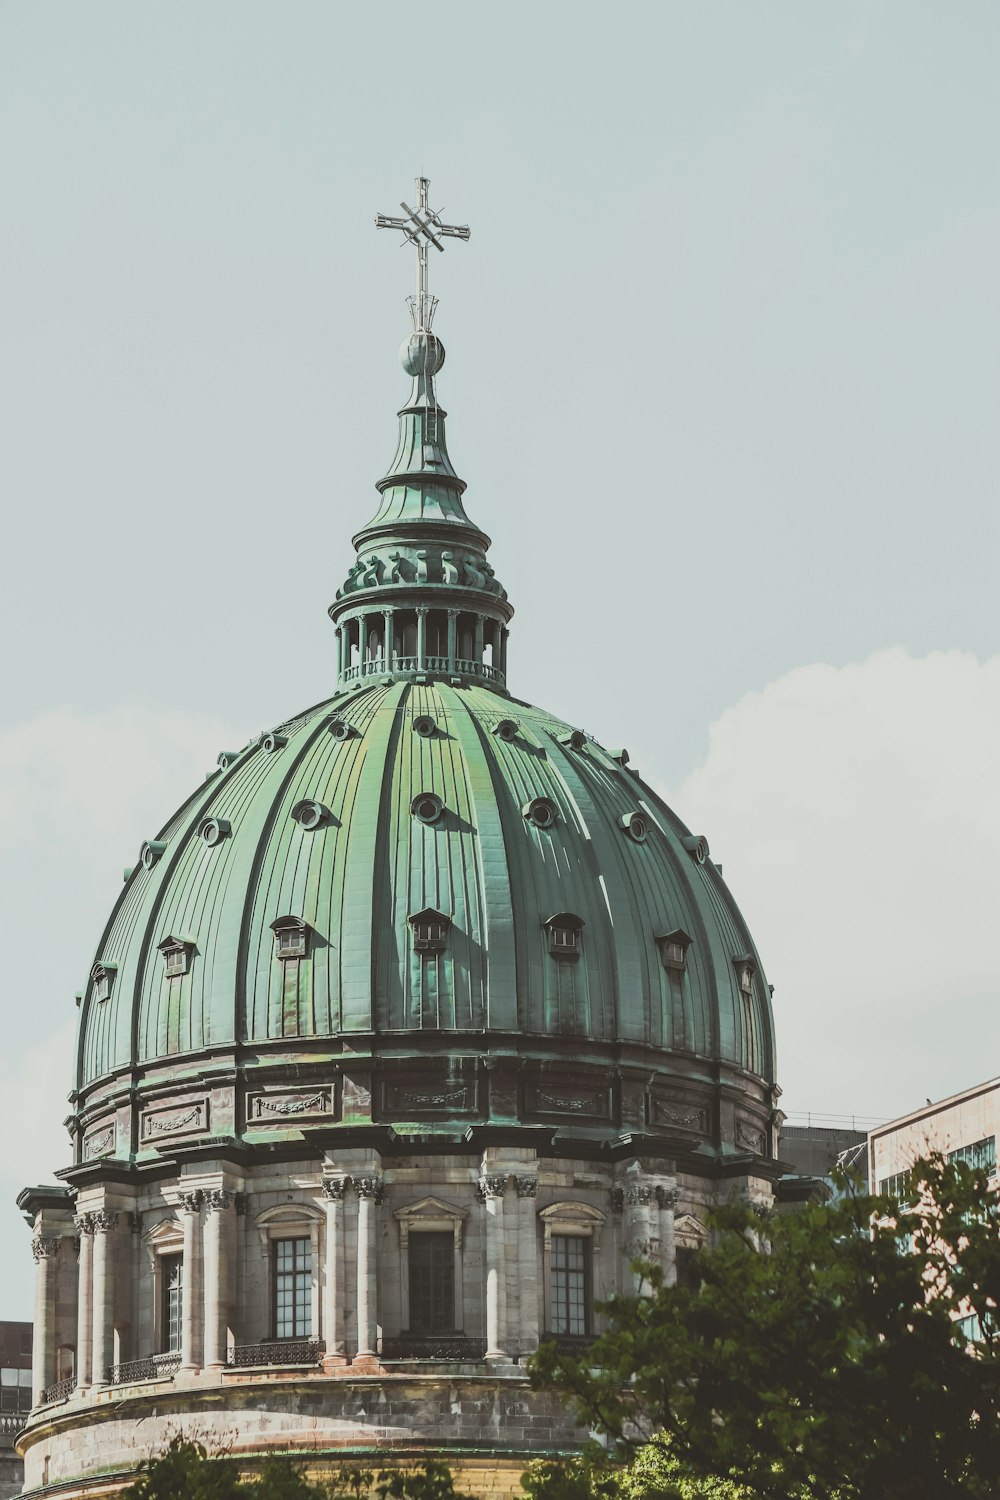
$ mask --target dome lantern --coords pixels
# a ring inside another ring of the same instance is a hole
[[[374,518],[352,538],[358,556],[329,611],[336,630],[338,683],[343,686],[366,679],[424,678],[484,682],[502,691],[506,685],[508,627],[513,610],[487,559],[491,539],[467,516],[462,499],[466,486],[453,467],[446,443],[446,412],[438,404],[435,380],[446,359],[443,343],[431,328],[438,301],[427,290],[428,249],[443,250],[442,238],[469,239],[468,227],[447,225],[428,206],[428,179],[418,178],[418,208],[401,204],[405,217],[376,216],[376,226],[399,229],[417,251],[417,294],[409,299],[413,330],[400,347],[400,360],[412,383],[409,399],[399,413],[398,449],[386,476],[376,485],[382,499]]]

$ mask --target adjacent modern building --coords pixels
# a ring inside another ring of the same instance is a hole
[[[32,1406],[32,1326],[30,1322],[0,1322],[0,1500],[6,1500],[21,1493],[24,1472],[23,1463],[14,1446],[17,1434],[25,1424]]]
[[[579,1437],[557,1399],[530,1391],[524,1363],[546,1335],[581,1346],[600,1327],[596,1303],[631,1283],[630,1254],[658,1258],[668,1276],[705,1235],[706,1208],[722,1194],[770,1202],[783,1192],[771,998],[759,954],[705,839],[662,802],[621,749],[517,697],[511,603],[489,560],[490,538],[465,510],[465,484],[453,466],[436,382],[445,358],[426,285],[427,248],[469,233],[432,215],[422,179],[418,206],[392,221],[418,248],[419,285],[400,359],[412,385],[399,416],[399,441],[372,518],[353,535],[356,559],[330,607],[335,652],[315,703],[219,758],[216,769],[139,849],[93,953],[81,1006],[71,1120],[75,1159],[57,1187],[25,1189],[37,1267],[33,1409],[21,1440],[29,1493],[75,1497],[109,1493],[176,1430],[190,1430],[248,1456],[274,1449],[304,1456],[317,1472],[341,1461],[444,1455],[475,1488],[515,1488],[527,1459],[568,1449]],[[588,622],[575,616],[570,640],[545,642],[557,696],[559,651],[577,650]]]

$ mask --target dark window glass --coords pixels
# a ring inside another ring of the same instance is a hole
[[[274,1242],[274,1326],[276,1338],[310,1337],[312,1331],[311,1283],[312,1279],[311,1242],[309,1238],[280,1239]]]
[[[589,1332],[589,1240],[582,1237],[553,1235],[550,1250],[550,1289],[551,1331],[558,1334],[582,1336]]]
[[[697,1258],[699,1253],[694,1247],[678,1247],[676,1251],[676,1266],[677,1284],[682,1287],[693,1291],[699,1288],[701,1281]]]
[[[420,1232],[410,1236],[409,1248],[410,1332],[426,1334],[453,1331],[455,1326],[454,1235],[446,1232]]]
[[[181,1350],[183,1301],[183,1258],[180,1254],[162,1257],[161,1266],[162,1288],[162,1343],[164,1352],[173,1352]]]

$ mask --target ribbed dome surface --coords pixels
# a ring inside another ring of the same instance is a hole
[[[106,999],[91,982],[81,1012],[78,1088],[132,1069],[180,1056],[246,1048],[288,1063],[303,1040],[331,1038],[331,1052],[364,1035],[376,1051],[421,1039],[422,1051],[489,1050],[485,1038],[561,1038],[654,1049],[725,1062],[771,1082],[774,1075],[770,997],[748,931],[714,864],[700,857],[682,823],[619,759],[552,716],[481,686],[384,680],[339,694],[247,747],[187,801],[131,873],[95,957],[112,979]],[[579,955],[571,961],[552,955],[546,921],[561,912],[582,920]],[[451,920],[442,952],[418,953],[411,918],[429,907]],[[293,965],[278,958],[272,922],[289,916],[306,924],[307,955]],[[665,965],[658,940],[679,929],[690,939],[681,971]],[[186,948],[186,973],[170,977],[160,944],[171,938]],[[537,798],[556,809],[552,826],[538,827],[524,811]],[[439,798],[443,811],[429,823],[412,810],[423,793]],[[627,825],[635,813],[646,821],[645,837],[635,840]],[[321,804],[304,819],[300,821],[303,801]],[[738,962],[752,958],[750,986]]]

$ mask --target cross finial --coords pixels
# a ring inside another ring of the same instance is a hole
[[[445,236],[468,240],[471,232],[468,227],[444,224],[439,213],[430,209],[428,201],[429,178],[417,177],[416,182],[418,193],[418,206],[412,209],[405,201],[400,205],[407,217],[399,217],[376,214],[375,227],[400,229],[417,251],[417,289],[415,297],[408,299],[416,333],[430,331],[437,300],[428,292],[428,249],[432,244],[440,253],[445,249],[441,241]]]

